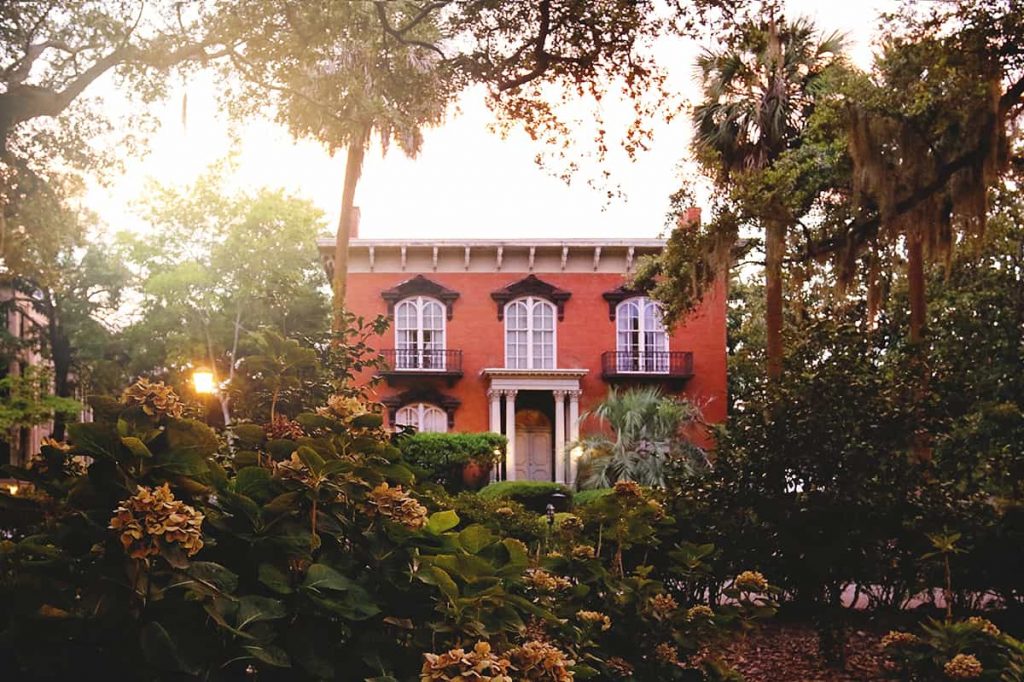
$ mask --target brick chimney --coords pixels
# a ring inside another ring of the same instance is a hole
[[[361,213],[360,208],[355,205],[352,210],[350,232],[350,239],[357,239],[359,236],[359,229]],[[698,220],[699,218],[699,208],[698,210]]]
[[[700,227],[701,221],[701,208],[694,206],[685,209],[677,216],[677,226],[684,229]]]

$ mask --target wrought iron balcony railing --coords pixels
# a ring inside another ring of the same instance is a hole
[[[381,352],[388,366],[384,373],[387,376],[412,375],[438,375],[450,377],[462,376],[462,350],[418,349],[386,349]]]
[[[605,380],[623,380],[638,379],[655,380],[659,378],[672,379],[685,379],[693,376],[693,353],[686,351],[609,351],[602,354],[602,375]]]

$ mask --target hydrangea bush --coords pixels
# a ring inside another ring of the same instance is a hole
[[[740,575],[727,601],[713,605],[693,598],[693,580],[705,570],[700,559],[711,549],[680,543],[676,524],[656,492],[626,483],[574,514],[560,514],[553,524],[514,501],[452,497],[437,486],[420,484],[390,441],[373,406],[337,399],[326,407],[267,424],[239,425],[229,440],[187,417],[180,399],[162,385],[142,381],[126,391],[117,421],[72,426],[69,446],[48,443],[45,454],[51,466],[10,470],[32,493],[1,497],[10,537],[0,543],[0,652],[13,679],[72,679],[84,670],[107,679],[302,680],[530,680],[560,682],[577,679],[656,680],[729,679],[730,674],[713,656],[713,643],[729,629],[771,612],[773,589],[759,574]]]

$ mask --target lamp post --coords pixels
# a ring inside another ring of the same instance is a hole
[[[204,414],[204,423],[208,424],[208,396],[214,395],[217,391],[214,375],[212,371],[205,369],[195,369],[192,375],[192,382],[195,393],[201,397]]]

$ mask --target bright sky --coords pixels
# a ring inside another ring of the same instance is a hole
[[[681,163],[686,161],[690,123],[685,115],[656,128],[653,148],[631,163],[624,154],[612,155],[608,168],[625,197],[609,201],[602,189],[588,186],[586,172],[569,186],[535,164],[534,157],[542,147],[517,130],[504,140],[487,128],[492,119],[479,92],[470,92],[460,102],[461,113],[450,116],[444,126],[426,131],[424,148],[416,160],[407,159],[396,148],[383,158],[377,148],[368,153],[355,200],[362,213],[360,236],[365,238],[576,237],[655,237],[662,231],[671,193],[679,187]],[[188,84],[187,126],[181,122],[183,86],[175,89],[158,113],[162,127],[151,140],[148,156],[128,161],[125,172],[108,187],[91,190],[87,202],[112,229],[145,229],[129,206],[143,196],[148,179],[187,184],[212,163],[233,151],[239,154],[239,168],[232,182],[240,187],[282,187],[313,202],[324,210],[330,230],[337,222],[345,160],[343,150],[332,158],[318,143],[293,141],[286,130],[270,122],[254,122],[241,128],[238,148],[232,149],[226,116],[220,111],[213,82],[194,79]],[[808,15],[825,31],[839,30],[849,34],[853,61],[864,68],[869,65],[879,9],[893,7],[893,0],[789,0],[788,15]],[[656,48],[672,64],[671,83],[691,102],[698,96],[692,66],[700,45],[692,40],[664,40]],[[604,113],[610,123],[626,121],[627,104],[610,100]]]

